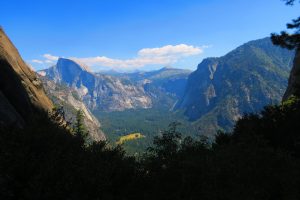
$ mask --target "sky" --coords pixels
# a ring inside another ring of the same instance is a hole
[[[284,31],[286,23],[299,16],[300,5],[287,6],[280,0],[28,0],[24,1],[18,0],[1,0],[0,24],[18,49],[24,60],[36,70],[40,70],[54,65],[59,57],[72,58],[89,65],[92,70],[96,71],[113,69],[121,71],[152,70],[167,66],[194,70],[205,57],[216,57],[224,55],[240,45],[249,41],[270,36],[270,33]]]

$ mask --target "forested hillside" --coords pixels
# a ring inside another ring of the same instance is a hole
[[[257,112],[261,110],[264,106],[271,104],[276,104],[280,102],[287,86],[287,79],[293,63],[294,51],[290,51],[273,45],[270,37],[258,40],[252,41],[242,45],[224,56],[219,58],[208,58],[202,61],[198,66],[197,70],[190,75],[188,81],[184,96],[180,100],[177,105],[177,108],[185,110],[185,115],[201,128],[201,132],[209,136],[213,135],[217,130],[230,130],[234,123],[238,119],[246,113]]]
[[[300,159],[299,134],[300,101],[296,98],[291,98],[279,106],[270,106],[263,110],[260,115],[252,114],[244,117],[238,121],[232,133],[219,133],[214,143],[210,144],[203,138],[195,139],[182,137],[174,124],[159,137],[155,138],[151,147],[138,159],[126,156],[120,147],[112,148],[101,142],[85,146],[81,137],[75,137],[51,125],[46,118],[39,120],[36,126],[29,127],[22,131],[6,130],[0,130],[0,170],[1,186],[0,195],[2,199],[132,199],[260,199],[299,199],[299,164]]]

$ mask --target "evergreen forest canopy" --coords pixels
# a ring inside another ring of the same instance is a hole
[[[137,158],[130,156],[126,156],[121,147],[110,147],[104,142],[95,142],[87,146],[82,136],[69,134],[51,123],[46,116],[40,119],[37,125],[29,127],[22,131],[16,131],[12,129],[1,130],[0,139],[0,177],[1,199],[211,199],[298,199],[300,194],[299,189],[300,178],[299,174],[300,155],[299,134],[300,100],[294,96],[280,105],[267,107],[259,114],[248,115],[239,120],[231,133],[218,133],[214,142],[210,143],[203,138],[194,139],[190,137],[183,138],[177,128],[178,124],[172,124],[161,136],[154,139],[153,144],[143,155]]]
[[[85,135],[80,112],[78,112],[78,120],[74,128],[77,134],[71,135],[66,129],[62,128],[51,122],[46,114],[38,119],[36,123],[21,130],[11,127],[0,130],[0,199],[150,199],[205,199],[210,200],[233,199],[288,199],[300,199],[300,123],[300,98],[293,95],[279,105],[267,106],[258,114],[249,114],[238,120],[232,132],[227,133],[219,132],[212,143],[201,137],[196,139],[182,136],[178,128],[179,124],[173,123],[159,137],[155,137],[152,144],[143,155],[139,157],[127,156],[121,146],[113,147],[104,142],[93,142],[87,145],[84,139]],[[273,43],[289,48],[299,49],[299,30],[292,34],[273,35]],[[299,28],[299,21],[295,20],[291,27]],[[289,5],[296,1],[286,1]]]

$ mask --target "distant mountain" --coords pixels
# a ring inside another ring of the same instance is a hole
[[[152,86],[155,87],[161,88],[166,92],[171,94],[175,94],[178,98],[182,96],[184,92],[188,78],[188,77],[192,71],[188,70],[166,67],[156,71],[150,72],[145,74],[146,78],[152,81]]]
[[[158,70],[148,71],[144,71],[129,73],[124,73],[113,71],[112,73],[111,71],[108,73],[113,74],[115,74],[115,76],[122,77],[124,78],[125,77],[129,78],[134,81],[140,81],[146,79],[153,80],[164,79],[186,78],[192,71],[184,69],[181,69],[169,67],[164,67]]]
[[[17,50],[1,28],[0,29],[0,127],[4,126],[23,127],[28,124],[34,123],[34,119],[38,118],[42,114],[52,110],[53,106],[52,103],[45,93],[41,82],[36,75],[34,71],[30,69],[22,59]]]
[[[172,68],[164,68],[155,71],[147,72],[122,73],[114,71],[107,71],[108,74],[96,73],[89,71],[88,67],[74,60],[62,58],[60,58],[55,66],[39,72],[55,82],[55,83],[64,84],[76,90],[81,98],[90,110],[113,111],[122,111],[128,109],[136,109],[140,108],[147,109],[159,105],[163,105],[171,108],[176,101],[183,93],[187,81],[187,77],[192,71]]]
[[[76,90],[63,84],[56,83],[52,80],[49,79],[45,76],[39,75],[42,82],[46,92],[49,97],[57,107],[64,107],[65,117],[66,121],[70,122],[74,124],[76,120],[76,111],[81,110],[84,117],[83,122],[92,140],[97,141],[104,140],[106,139],[105,135],[101,130],[101,125],[98,120],[81,100]]]
[[[55,66],[40,72],[52,80],[57,83],[64,84],[74,89],[78,92],[79,96],[84,102],[91,110],[116,111],[121,111],[126,109],[137,108],[147,108],[151,107],[152,103],[150,98],[146,94],[142,86],[136,85],[131,83],[112,76],[97,74],[92,73],[87,67],[76,61],[70,59],[60,58]]]
[[[189,74],[193,71],[183,69],[179,69],[170,67],[165,67],[158,70],[151,71],[147,72],[123,73],[115,73],[113,76],[117,77],[123,80],[129,81],[137,85],[142,85],[146,93],[152,100],[154,107],[161,106],[172,107],[175,102],[183,95],[186,85]]]
[[[176,109],[185,109],[185,114],[191,120],[199,126],[201,132],[208,135],[212,134],[218,129],[228,129],[232,127],[235,121],[245,113],[256,112],[262,109],[265,105],[279,103],[287,85],[287,79],[291,68],[294,52],[290,51],[274,46],[269,38],[262,39],[249,42],[241,46],[224,56],[219,58],[208,58],[202,61],[198,66],[197,70],[189,76],[188,82],[183,96],[177,104]]]
[[[65,85],[78,94],[78,98],[83,101],[88,110],[95,111],[124,111],[130,109],[143,109],[162,110],[170,112],[178,110],[183,110],[185,114],[195,127],[199,127],[201,134],[211,135],[215,133],[217,129],[227,130],[231,129],[235,121],[241,117],[244,113],[256,112],[262,109],[265,105],[279,103],[287,85],[288,76],[293,62],[294,52],[276,47],[272,44],[270,38],[266,38],[258,40],[248,42],[222,57],[218,58],[208,58],[199,64],[197,70],[193,72],[186,70],[167,67],[158,70],[146,72],[121,73],[116,71],[112,71],[97,73],[91,72],[88,67],[74,60],[62,58],[59,59],[56,65],[43,71],[47,78],[61,85]]]

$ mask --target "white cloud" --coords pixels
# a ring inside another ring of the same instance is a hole
[[[142,67],[148,65],[156,65],[158,64],[163,65],[175,62],[176,61],[174,58],[168,57],[158,57],[160,56],[154,57],[140,57],[133,59],[122,60],[118,59],[114,59],[103,56],[96,56],[98,57],[78,58],[74,58],[72,59],[78,60],[90,66],[102,66],[114,68],[135,68]]]
[[[162,47],[156,48],[145,48],[138,51],[136,58],[130,59],[116,59],[110,58],[103,56],[92,57],[82,58],[72,58],[87,64],[87,65],[96,67],[98,66],[123,69],[131,69],[143,67],[147,65],[164,65],[171,64],[176,62],[180,59],[186,57],[196,55],[203,53],[203,49],[206,47],[197,47],[191,46],[184,44],[178,45],[167,45]]]
[[[45,63],[49,64],[53,64],[55,62],[52,60],[45,60]]]
[[[53,61],[57,61],[59,57],[58,56],[54,56],[50,54],[45,54],[42,56],[48,60]]]
[[[46,72],[44,71],[38,71],[37,73],[42,76],[46,76]]]
[[[35,59],[31,60],[32,64],[33,63],[43,64],[43,61]]]
[[[54,56],[50,54],[45,54],[41,56],[45,59],[43,60],[39,59],[35,59],[31,60],[31,63],[40,64],[53,64],[57,61],[59,57],[58,56]]]
[[[159,48],[147,48],[141,49],[138,53],[139,56],[144,57],[164,56],[172,56],[181,57],[195,55],[199,54],[203,52],[203,49],[198,47],[190,46],[189,46],[185,44],[182,44],[178,45],[174,45],[176,46],[171,45],[167,45]]]
[[[175,63],[181,59],[187,57],[197,55],[203,53],[203,49],[207,48],[207,46],[197,47],[190,45],[182,44],[177,45],[167,45],[162,47],[152,48],[144,48],[138,51],[136,57],[131,59],[118,59],[106,57],[105,56],[87,57],[82,58],[76,57],[70,58],[78,61],[94,68],[99,67],[106,67],[116,69],[135,69],[143,67],[149,65],[167,65]],[[59,57],[52,55],[48,53],[42,56],[46,59],[42,61],[40,60],[32,60],[32,62],[42,64],[52,64],[56,62]]]

